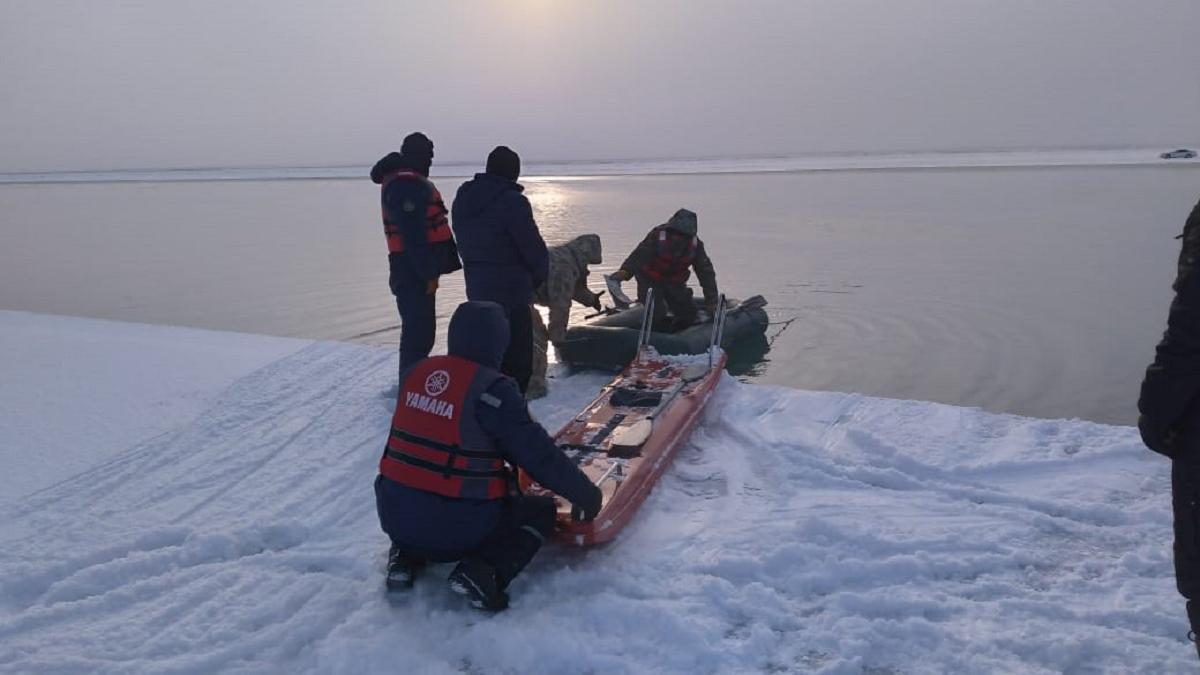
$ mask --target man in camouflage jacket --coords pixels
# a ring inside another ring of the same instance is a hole
[[[1140,415],[1138,425],[1145,444],[1151,449],[1172,459],[1172,490],[1174,518],[1174,554],[1177,588],[1187,601],[1187,610],[1193,637],[1200,632],[1200,268],[1200,202],[1187,220],[1183,234],[1177,277],[1173,286],[1175,297],[1170,307],[1166,331],[1157,347],[1154,361],[1147,370],[1138,403]]]
[[[593,234],[584,234],[566,243],[549,248],[549,274],[547,282],[534,291],[534,303],[550,309],[550,319],[548,328],[543,322],[539,312],[532,311],[534,338],[534,365],[528,391],[528,398],[538,398],[545,395],[546,387],[545,377],[547,366],[547,342],[558,344],[565,339],[572,301],[597,310],[601,309],[600,296],[589,289],[587,283],[588,265],[601,263],[602,256],[600,236]]]

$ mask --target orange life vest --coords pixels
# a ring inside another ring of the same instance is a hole
[[[391,182],[397,179],[423,181],[427,186],[430,193],[425,216],[427,227],[427,242],[432,243],[452,241],[452,233],[447,216],[448,212],[439,191],[427,178],[411,170],[401,170],[386,176],[381,185],[381,198],[385,193]],[[401,253],[405,250],[402,231],[398,222],[389,216],[388,206],[384,203],[382,211],[383,224],[389,253]],[[393,205],[394,209],[416,208],[410,203]]]
[[[684,234],[665,227],[658,227],[656,253],[642,269],[643,274],[654,283],[685,283],[690,275],[690,268],[693,263],[699,240],[696,236]],[[678,251],[683,239],[690,239],[681,255]]]
[[[475,420],[475,405],[489,385],[501,377],[499,373],[468,360],[454,356],[434,356],[419,362],[409,370],[401,385],[390,435],[378,469],[384,477],[411,488],[459,499],[493,500],[505,497],[509,489],[509,474],[499,450]]]

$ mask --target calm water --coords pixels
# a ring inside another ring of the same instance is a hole
[[[598,273],[612,270],[647,230],[684,205],[696,211],[723,290],[733,296],[766,295],[773,320],[796,319],[748,377],[759,382],[938,401],[1043,417],[1076,417],[1130,424],[1139,381],[1165,319],[1177,243],[1173,239],[1200,193],[1200,169],[1182,167],[1105,167],[616,177],[536,180],[526,184],[545,237],[554,243],[588,231],[602,234],[607,255]],[[364,179],[0,186],[0,308],[391,345],[398,337],[377,210],[377,189]],[[444,280],[439,302],[443,322],[463,294],[460,274]],[[438,187],[451,196],[461,179],[442,179]]]

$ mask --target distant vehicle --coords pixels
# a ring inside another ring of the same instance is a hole
[[[1178,149],[1173,151],[1162,153],[1159,158],[1166,159],[1192,159],[1197,157],[1197,152],[1189,149]]]

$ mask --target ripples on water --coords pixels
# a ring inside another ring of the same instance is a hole
[[[766,295],[773,321],[796,319],[774,342],[764,362],[749,365],[746,378],[765,383],[939,401],[1030,415],[1130,423],[1140,377],[1165,320],[1177,233],[1200,192],[1200,171],[1186,167],[1113,167],[611,177],[530,180],[526,187],[547,241],[560,242],[587,231],[602,234],[606,262],[594,271],[593,287],[601,288],[598,273],[612,271],[646,231],[683,205],[695,210],[723,290],[733,296]],[[48,312],[378,344],[396,344],[395,309],[388,290],[375,187],[365,180],[217,182],[0,186],[0,308]],[[461,274],[445,279],[438,299],[442,326],[463,294]],[[439,178],[442,193],[452,195],[462,179]]]

